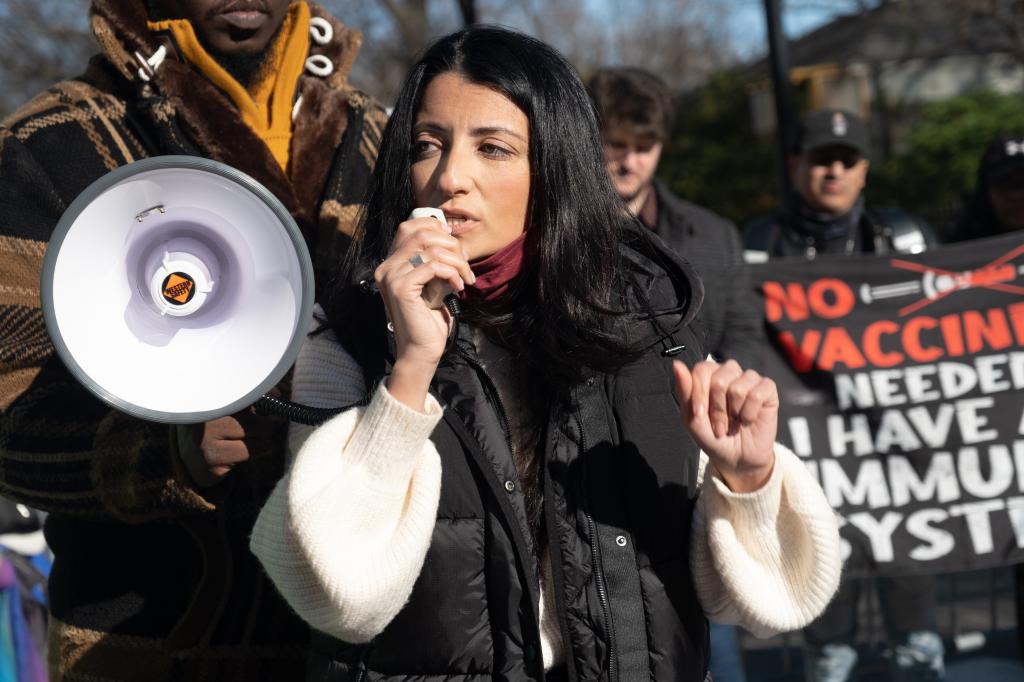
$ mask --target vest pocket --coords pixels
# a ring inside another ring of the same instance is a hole
[[[369,668],[376,673],[405,674],[427,671],[454,674],[477,673],[490,670],[493,658],[484,567],[485,545],[484,520],[479,518],[439,518],[434,529],[429,550],[409,601],[387,628],[374,641]]]

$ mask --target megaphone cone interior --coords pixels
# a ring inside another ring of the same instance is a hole
[[[306,331],[313,304],[312,266],[303,239],[290,214],[270,192],[245,174],[217,162],[195,157],[156,157],[120,168],[94,182],[69,208],[54,231],[44,262],[42,300],[48,330],[62,360],[82,383],[105,401],[131,414],[156,421],[190,424],[229,414],[250,405],[281,379],[293,362]]]

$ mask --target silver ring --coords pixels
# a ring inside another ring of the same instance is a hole
[[[423,258],[421,253],[417,252],[416,254],[409,259],[409,261],[414,268],[419,266],[427,262]]]

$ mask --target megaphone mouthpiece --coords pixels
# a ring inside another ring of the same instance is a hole
[[[147,287],[152,301],[161,315],[186,316],[195,313],[203,307],[219,276],[220,268],[216,257],[211,249],[195,238],[176,238],[163,243],[161,254],[145,270],[152,273],[148,279]]]

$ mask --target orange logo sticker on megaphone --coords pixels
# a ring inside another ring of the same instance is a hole
[[[183,305],[189,302],[193,297],[195,293],[195,280],[185,273],[175,272],[166,277],[162,285],[162,292],[163,296],[167,302],[173,305]]]

